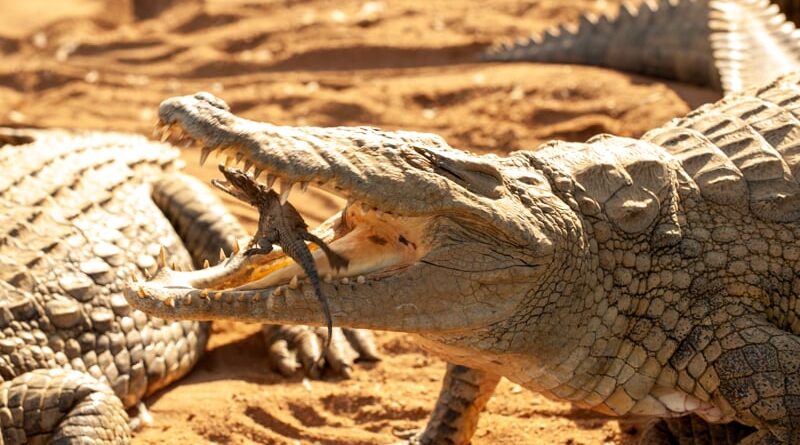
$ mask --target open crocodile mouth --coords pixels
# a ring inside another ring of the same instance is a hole
[[[311,182],[316,187],[347,199],[347,204],[342,209],[311,232],[326,243],[335,252],[348,260],[348,266],[342,269],[335,269],[330,266],[324,251],[313,244],[309,245],[319,275],[325,284],[356,286],[399,274],[420,261],[431,249],[427,234],[432,217],[428,216],[410,216],[399,213],[397,208],[363,199],[353,199],[352,191],[340,185],[335,179],[311,178],[294,182],[288,173],[266,167],[246,146],[233,143],[217,143],[211,139],[183,127],[179,121],[166,123],[162,120],[157,128],[163,142],[168,140],[187,146],[195,145],[200,147],[200,162],[202,166],[213,153],[229,169],[242,172],[268,188],[276,188],[282,204],[286,203],[293,190],[297,193],[306,192]],[[287,290],[301,290],[307,283],[307,277],[302,267],[275,245],[269,254],[248,254],[236,241],[230,257],[220,252],[220,262],[215,266],[189,272],[175,270],[167,266],[167,254],[162,250],[159,260],[159,269],[149,282],[135,284],[133,289],[141,298],[156,299],[168,306],[188,305],[197,300],[240,302],[251,301],[286,294]]]

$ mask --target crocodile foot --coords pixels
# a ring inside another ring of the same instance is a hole
[[[268,360],[272,369],[287,377],[302,372],[312,378],[318,378],[325,372],[349,379],[354,361],[368,361],[372,362],[380,360],[374,343],[374,339],[371,332],[366,330],[342,328],[334,328],[329,346],[324,348],[328,332],[323,328],[306,326],[264,325],[263,332],[268,349]]]

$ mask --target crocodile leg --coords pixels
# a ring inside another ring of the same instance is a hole
[[[86,373],[61,369],[41,369],[28,372],[0,386],[0,425],[2,429],[2,442],[7,445],[24,444],[77,444],[81,443],[104,444],[127,443],[130,437],[128,418],[122,403],[109,386]]]
[[[722,424],[709,423],[695,415],[682,416],[684,417],[660,419],[650,425],[641,438],[639,445],[737,445],[742,439],[753,432],[753,428],[748,427],[737,422]]]
[[[762,317],[745,314],[717,328],[716,333],[722,352],[712,365],[709,379],[712,385],[715,375],[718,380],[718,388],[712,395],[721,399],[721,406],[729,406],[738,421],[755,427],[759,430],[743,440],[742,444],[800,443],[800,418],[797,413],[800,406],[800,338],[777,327]]]
[[[441,444],[468,444],[476,429],[479,415],[493,393],[501,377],[486,372],[459,365],[449,364],[438,399],[425,430],[415,442],[426,445]]]

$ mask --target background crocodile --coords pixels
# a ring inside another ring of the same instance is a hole
[[[797,443],[800,439],[800,321],[796,307],[800,251],[794,245],[800,234],[800,185],[797,180],[800,127],[800,73],[703,107],[648,133],[639,140],[601,134],[585,143],[551,142],[534,151],[517,151],[507,157],[472,155],[450,147],[436,135],[360,128],[281,127],[239,118],[196,95],[170,99],[161,104],[160,117],[167,124],[176,124],[208,150],[235,153],[250,166],[277,176],[287,183],[307,181],[348,198],[349,204],[316,232],[352,262],[345,272],[328,271],[320,253],[317,264],[322,273],[331,272],[338,280],[324,286],[336,325],[404,331],[416,334],[422,344],[453,362],[422,443],[468,443],[479,413],[501,376],[553,398],[616,416],[641,415],[666,419],[644,434],[646,443],[669,443],[704,429],[698,439],[751,443]],[[287,286],[287,276],[301,272],[298,266],[280,266],[280,258],[238,256],[222,266],[198,273],[161,269],[151,282],[135,284],[126,295],[132,304],[154,315],[192,319],[233,319],[281,323],[324,323],[311,288]],[[692,414],[695,419],[672,419]]]
[[[124,409],[134,407],[142,398],[186,374],[198,359],[208,337],[208,325],[194,322],[162,322],[130,307],[121,294],[124,280],[156,270],[159,243],[170,246],[177,267],[191,267],[192,257],[197,261],[230,247],[231,237],[244,235],[243,230],[215,198],[204,192],[198,181],[176,173],[177,151],[165,145],[149,143],[143,137],[109,133],[72,133],[64,131],[4,131],[0,138],[0,163],[5,169],[0,184],[1,228],[0,245],[0,404],[1,443],[124,443],[129,439],[128,418]],[[191,257],[167,218],[176,222],[181,235],[192,246]],[[150,184],[155,184],[156,192],[152,199]],[[162,205],[163,213],[154,203],[154,199]]]
[[[121,294],[125,281],[156,270],[159,249],[169,248],[175,267],[188,268],[218,256],[220,249],[232,251],[235,239],[245,237],[245,231],[200,181],[178,172],[177,149],[149,142],[144,137],[113,133],[3,130],[0,134],[0,164],[5,172],[0,181],[0,392],[0,444],[45,443],[127,443],[130,434],[126,409],[136,406],[142,398],[186,374],[197,361],[206,344],[209,324],[193,322],[166,322],[131,308]],[[295,331],[274,326],[267,329],[275,341],[284,338],[284,350],[304,347],[285,343],[285,336]],[[288,372],[296,368],[293,357],[279,357],[278,368]],[[370,340],[352,333],[351,340],[360,345]],[[338,368],[346,368],[349,362],[342,360]],[[339,350],[348,344],[340,340]],[[319,353],[307,359],[315,361]]]
[[[800,69],[800,44],[794,24],[786,21],[777,4],[772,4],[767,0],[726,1],[722,0],[662,0],[657,2],[644,1],[639,7],[624,5],[616,16],[586,14],[575,24],[565,24],[541,34],[490,49],[483,57],[489,61],[525,61],[592,65],[711,86],[727,93],[770,81],[779,76]],[[781,1],[779,5],[796,18],[798,1]]]

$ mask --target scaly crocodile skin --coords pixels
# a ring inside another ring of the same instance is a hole
[[[785,20],[778,7],[767,0],[662,0],[643,2],[640,7],[622,6],[616,16],[584,15],[577,24],[565,24],[529,38],[491,48],[482,58],[492,61],[524,61],[594,65],[714,87],[728,93],[764,83],[800,68],[800,44],[794,24]],[[781,6],[796,14],[798,1],[781,1]]]
[[[177,265],[189,269],[193,260],[167,217],[174,221],[198,262],[209,255],[217,256],[220,247],[230,250],[230,241],[244,232],[205,186],[175,171],[177,151],[164,144],[154,144],[139,136],[107,133],[2,130],[0,138],[0,286],[0,444],[75,443],[116,444],[127,442],[130,434],[126,411],[147,395],[177,379],[189,371],[202,352],[208,336],[207,323],[163,321],[131,308],[121,293],[126,280],[142,278],[144,273],[155,270],[161,244],[168,248]],[[159,210],[150,195],[154,185],[164,210]]]

